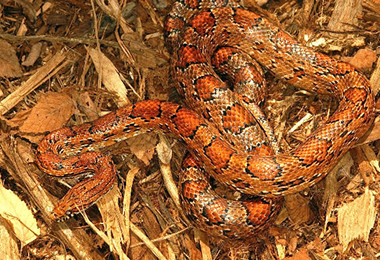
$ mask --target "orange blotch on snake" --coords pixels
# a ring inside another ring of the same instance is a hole
[[[242,129],[253,124],[254,124],[255,120],[251,114],[247,112],[245,108],[238,104],[233,104],[233,105],[229,107],[223,116],[223,118],[222,123],[224,128],[228,130],[232,133],[240,133]]]
[[[204,148],[206,155],[212,162],[214,166],[218,169],[225,168],[227,167],[232,154],[236,151],[230,147],[232,146],[227,145],[224,141],[223,143],[220,139],[214,139],[208,146]]]
[[[278,164],[269,157],[249,156],[251,157],[248,157],[246,170],[250,177],[255,178],[257,178],[261,180],[273,180],[277,177],[281,175],[282,170]]]
[[[183,45],[178,51],[178,60],[176,64],[177,67],[184,68],[190,65],[190,64],[199,63],[203,63],[207,61],[204,55],[198,47],[194,46],[187,45]]]
[[[304,145],[300,146],[296,149],[293,151],[293,155],[305,165],[310,165],[314,163],[318,163],[324,160],[328,154],[328,150],[331,146],[331,142],[330,144],[327,140],[321,139],[309,139]]]
[[[130,116],[133,117],[152,118],[153,118],[157,117],[160,113],[160,102],[156,102],[152,101],[153,102],[140,102],[135,104],[132,111],[131,110]]]
[[[196,132],[203,122],[199,117],[194,116],[193,112],[187,109],[181,109],[173,116],[172,120],[181,135],[186,138],[193,138],[193,137],[196,133]]]
[[[202,192],[205,192],[205,190],[208,184],[204,181],[186,181],[182,186],[182,195],[187,199],[191,199],[189,200],[195,199],[198,194]]]
[[[184,0],[183,2],[184,4],[192,9],[194,9],[198,7],[199,5],[199,1],[197,0]]]
[[[221,89],[226,89],[227,87],[225,83],[219,80],[219,79],[212,75],[207,75],[196,80],[194,86],[197,90],[199,97],[205,100],[210,100],[212,99],[212,95],[216,90]]]
[[[367,89],[361,88],[349,88],[351,89],[347,89],[344,93],[344,97],[349,100],[354,104],[363,102],[367,100],[368,94],[366,90]]]
[[[213,35],[212,34],[213,27],[215,26],[215,16],[214,18],[211,12],[203,12],[193,17],[189,24],[191,25],[200,36],[205,36],[206,34],[209,36]]]
[[[215,199],[212,204],[207,205],[204,207],[203,214],[209,221],[210,222],[214,224],[220,223],[224,220],[220,217],[223,216],[228,208],[228,205],[226,204],[226,200],[222,199]]]
[[[234,18],[235,22],[241,26],[246,30],[247,30],[254,26],[258,26],[261,18],[260,16],[252,12],[242,9],[236,9]]]
[[[218,67],[228,62],[233,55],[239,52],[238,51],[236,48],[228,47],[222,47],[215,52],[212,58],[212,65]]]
[[[165,24],[165,31],[170,34],[171,31],[174,31],[179,30],[184,27],[185,23],[184,20],[176,17],[175,18],[171,17],[168,17]]]

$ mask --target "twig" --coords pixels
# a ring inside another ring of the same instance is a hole
[[[0,33],[0,38],[11,42],[26,41],[45,41],[62,43],[66,43],[87,44],[92,45],[97,43],[97,39],[83,38],[76,38],[62,37],[46,35],[41,35],[21,36],[17,36],[10,34]],[[109,46],[115,48],[120,48],[120,47],[117,42],[112,41],[102,40],[99,39],[99,43],[103,45]]]

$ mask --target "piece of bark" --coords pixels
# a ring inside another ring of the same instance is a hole
[[[333,12],[329,23],[327,27],[328,30],[336,32],[346,32],[353,31],[358,24],[358,18],[362,13],[362,0],[336,0],[335,7]],[[332,38],[344,38],[348,36],[345,34],[339,34],[333,33],[335,34],[331,34]]]
[[[358,239],[368,242],[370,231],[374,225],[376,217],[375,198],[372,191],[370,191],[367,186],[364,194],[363,194],[358,198],[353,201],[342,206],[338,211],[338,233],[340,242],[343,246],[343,251],[347,250],[351,241]]]

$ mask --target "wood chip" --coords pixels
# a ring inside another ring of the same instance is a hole
[[[35,62],[40,56],[42,47],[42,43],[40,42],[33,45],[29,54],[25,60],[22,64],[24,66],[33,66]]]
[[[369,235],[370,231],[374,225],[376,217],[375,197],[372,192],[367,187],[363,195],[353,201],[342,206],[338,211],[338,230],[339,240],[342,245],[345,252],[348,248],[350,242],[356,239],[360,239],[366,242],[368,242]]]
[[[335,4],[335,8],[333,10],[330,21],[327,27],[328,30],[341,32],[348,31],[352,31],[354,25],[358,25],[358,16],[362,14],[362,8],[361,1],[349,0],[337,0]],[[347,37],[347,34],[332,34],[332,37],[337,38],[343,38]]]
[[[111,61],[100,51],[92,48],[87,48],[88,51],[94,64],[97,71],[102,82],[107,89],[112,92],[116,93],[118,98],[117,103],[119,107],[127,105],[131,103],[127,97],[127,91],[120,77],[119,71]]]

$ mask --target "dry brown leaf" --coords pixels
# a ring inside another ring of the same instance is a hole
[[[4,77],[11,78],[22,77],[23,73],[14,49],[13,48],[9,43],[4,40],[0,40],[0,77]]]
[[[140,135],[130,138],[126,141],[130,147],[131,152],[138,158],[143,161],[146,165],[149,165],[151,159],[152,159],[157,141],[157,138],[155,134],[143,134],[145,135]]]
[[[12,224],[13,230],[16,236],[20,241],[23,246],[35,240],[40,234],[40,230],[34,217],[32,213],[28,208],[24,202],[19,199],[13,192],[4,188],[0,181],[0,215],[5,219]]]
[[[6,120],[8,125],[12,127],[18,127],[22,126],[25,121],[28,117],[32,109],[28,109],[20,111],[14,116],[14,117],[8,120]]]
[[[289,215],[290,220],[296,225],[300,225],[300,224],[309,222],[313,217],[314,219],[314,215],[309,206],[309,199],[305,198],[299,194],[294,194],[286,196],[285,197],[285,206]]]
[[[375,198],[372,192],[366,187],[364,194],[359,197],[353,201],[342,206],[338,211],[338,230],[339,240],[343,247],[344,252],[348,247],[349,243],[355,239],[360,239],[368,243],[369,234],[375,222],[376,216]]]
[[[84,113],[88,119],[88,121],[93,121],[99,118],[99,114],[97,113],[98,109],[88,92],[83,92],[85,93],[80,93],[78,97],[76,103],[77,101],[78,106],[80,109],[80,111]]]
[[[68,121],[75,111],[75,106],[71,98],[68,94],[60,92],[49,92],[41,97],[39,101],[36,105],[32,110],[29,116],[24,123],[20,128],[21,131],[25,133],[42,133],[60,128]]]
[[[375,63],[377,59],[376,52],[372,50],[368,49],[360,49],[355,55],[349,62],[351,64],[358,69],[364,72],[371,70],[372,70],[373,64],[374,63]]]

